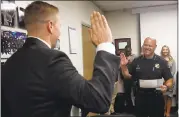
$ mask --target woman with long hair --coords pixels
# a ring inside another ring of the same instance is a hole
[[[161,57],[163,57],[168,63],[168,65],[173,76],[175,75],[176,69],[176,64],[172,56],[171,56],[169,47],[166,45],[164,45],[161,50]],[[172,104],[173,90],[173,88],[169,89],[165,94],[164,92],[165,106],[165,114],[164,112],[165,116],[166,117],[170,117],[170,112]]]

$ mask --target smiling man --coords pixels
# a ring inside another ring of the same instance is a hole
[[[167,62],[162,58],[154,53],[157,46],[156,41],[155,39],[148,37],[144,40],[143,47],[143,55],[139,56],[139,57],[134,59],[131,64],[131,69],[128,70],[126,64],[127,66],[128,61],[123,52],[120,56],[121,60],[121,64],[122,74],[123,74],[125,78],[131,78],[136,81],[137,81],[137,91],[135,100],[136,112],[135,110],[136,116],[137,117],[164,117],[164,103],[163,92],[165,92],[170,88],[172,87],[173,81],[173,77],[168,66]],[[159,82],[163,77],[165,81],[165,85],[159,84]]]

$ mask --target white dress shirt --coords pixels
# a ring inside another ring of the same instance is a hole
[[[96,51],[96,52],[101,51],[105,51],[115,55],[115,48],[113,44],[109,42],[105,42],[107,43],[102,43],[97,46]]]

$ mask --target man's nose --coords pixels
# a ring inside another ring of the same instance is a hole
[[[146,46],[145,49],[149,49],[149,46]]]

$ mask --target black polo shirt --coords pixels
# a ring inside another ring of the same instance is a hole
[[[149,80],[156,79],[160,79],[164,78],[165,82],[166,81],[171,78],[173,78],[173,77],[170,71],[167,61],[161,57],[155,54],[153,57],[154,58],[148,59],[143,56],[140,56],[134,59],[132,63],[131,64],[131,69],[130,67],[129,71],[132,76],[132,79],[138,81],[140,79],[144,80],[151,79]]]

